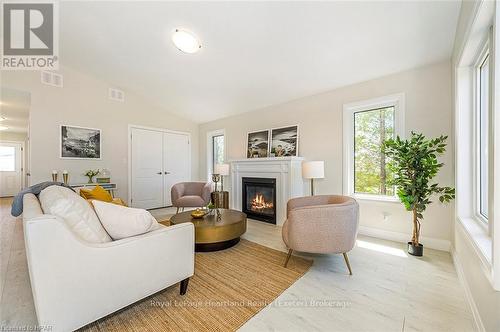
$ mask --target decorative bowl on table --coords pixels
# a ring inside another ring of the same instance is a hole
[[[204,217],[208,212],[207,210],[203,209],[196,209],[191,212],[191,217],[195,219],[200,219]]]

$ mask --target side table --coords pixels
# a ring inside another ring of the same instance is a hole
[[[211,193],[211,198],[212,202],[215,206],[217,208],[229,209],[229,195],[228,191],[216,191]]]

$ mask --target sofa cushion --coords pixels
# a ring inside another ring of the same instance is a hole
[[[110,236],[105,231],[91,205],[84,199],[71,190],[61,186],[51,186],[41,191],[39,198],[42,208],[45,214],[50,214],[61,218],[77,236],[86,241],[93,243],[102,243],[112,241]]]
[[[81,196],[86,199],[101,200],[99,201],[112,202],[113,198],[110,193],[100,186],[96,185],[93,189],[89,189],[81,188],[80,191],[80,196]]]
[[[160,227],[160,226],[154,217],[147,211],[143,209],[131,208],[101,201],[93,200],[92,203],[97,214],[102,224],[110,236],[115,240],[117,240],[142,234],[152,231]]]
[[[186,207],[202,207],[206,205],[205,202],[202,197],[193,195],[189,195],[181,197],[177,200],[176,204],[177,206]]]

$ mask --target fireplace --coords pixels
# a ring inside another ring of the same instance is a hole
[[[249,218],[263,221],[269,223],[276,224],[276,179],[272,178],[265,178],[243,177],[242,180],[242,210]]]

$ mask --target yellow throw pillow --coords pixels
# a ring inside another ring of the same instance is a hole
[[[88,200],[92,200],[90,199],[97,200],[106,202],[110,202],[114,201],[110,193],[100,186],[96,185],[93,190],[85,189],[80,189],[80,195],[84,198]]]

